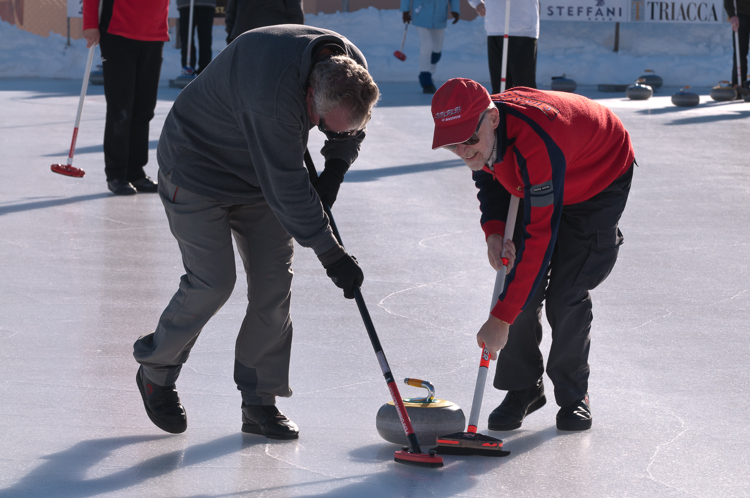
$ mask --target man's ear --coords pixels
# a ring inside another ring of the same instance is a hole
[[[313,104],[314,90],[311,86],[307,88],[306,99],[306,107],[309,119],[315,125],[317,125],[319,117],[315,112]]]
[[[490,111],[490,121],[493,130],[497,129],[497,126],[498,128],[500,122],[499,111],[497,108],[492,108]]]

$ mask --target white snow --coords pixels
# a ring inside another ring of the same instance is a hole
[[[594,85],[604,83],[630,83],[648,69],[663,77],[666,86],[711,86],[730,77],[733,65],[731,31],[728,24],[653,24],[641,22],[620,23],[619,53],[613,52],[616,23],[542,21],[538,50],[537,84],[542,88],[548,87],[552,77],[564,74],[581,85]],[[397,82],[416,81],[418,72],[418,37],[415,29],[409,29],[404,50],[408,60],[401,62],[392,55],[400,46],[404,30],[398,10],[380,10],[369,8],[350,13],[306,14],[306,24],[334,30],[348,37],[364,52],[375,80],[383,82]],[[79,79],[85,67],[87,49],[83,40],[72,40],[69,48],[65,37],[53,33],[46,38],[30,34],[4,22],[0,22],[0,78],[29,77]],[[446,30],[443,56],[435,75],[436,83],[459,75],[484,82],[489,81],[486,57],[486,38],[482,17],[469,22],[462,20],[455,25],[449,24]],[[179,75],[179,51],[170,43],[165,45],[162,82]],[[225,46],[223,26],[215,26],[213,46],[215,55]]]

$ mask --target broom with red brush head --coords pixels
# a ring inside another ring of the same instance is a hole
[[[89,49],[86,67],[83,80],[73,135],[68,157],[67,164],[63,164],[59,163],[51,165],[51,171],[62,175],[81,178],[86,174],[82,169],[72,166],[73,159],[81,117],[84,100],[89,80],[89,77],[96,44],[93,44]]]
[[[355,287],[354,296],[368,335],[374,350],[403,428],[407,437],[408,445],[401,450],[394,453],[394,462],[423,467],[438,468],[444,465],[442,457],[436,454],[436,450],[430,450],[426,453],[422,452],[417,436],[414,430],[392,373],[389,366],[359,287]],[[316,182],[318,175],[309,152],[306,148],[304,155],[304,161],[309,173],[311,184]],[[324,210],[329,219],[332,231],[339,244],[344,247],[329,206],[323,203]]]
[[[409,23],[406,23],[404,33],[400,50],[398,50],[394,52],[394,56],[398,59],[402,61],[406,61],[406,56],[403,52],[403,50],[405,43]]]
[[[483,345],[483,349],[467,431],[447,435],[437,438],[436,452],[442,454],[492,456],[507,456],[510,452],[503,450],[502,440],[476,432],[490,360],[490,354],[487,348]],[[505,227],[504,241],[512,240],[518,210],[519,198],[512,195]],[[507,260],[503,257],[504,266],[497,272],[492,301],[492,307],[497,302],[497,298],[503,291],[505,280]]]

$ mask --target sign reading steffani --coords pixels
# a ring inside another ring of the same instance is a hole
[[[630,2],[627,0],[550,0],[552,1],[542,3],[540,19],[544,20],[565,21],[596,21],[621,22],[628,21],[628,14]]]

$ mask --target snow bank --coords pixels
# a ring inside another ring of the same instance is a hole
[[[603,83],[630,83],[648,68],[663,77],[667,86],[713,86],[720,80],[729,78],[733,67],[731,30],[728,25],[621,23],[618,53],[613,52],[615,23],[542,21],[538,49],[538,85],[542,88],[549,87],[550,77],[565,74],[581,85],[593,85]],[[403,63],[392,55],[400,46],[404,29],[399,11],[370,8],[350,13],[306,15],[306,24],[334,30],[346,36],[360,48],[367,58],[371,72],[377,81],[417,81],[418,67],[418,36],[414,28],[409,28],[404,52],[408,59]],[[0,22],[0,77],[80,78],[85,67],[86,51],[84,40],[72,40],[69,47],[65,37],[52,33],[46,38],[30,34],[4,22]],[[489,81],[486,58],[486,39],[482,17],[469,22],[462,20],[446,29],[444,49],[435,77],[438,83],[452,77],[462,76],[485,82]],[[170,43],[165,45],[162,82],[179,75],[179,51]],[[215,54],[225,47],[223,26],[215,26],[213,47]]]

